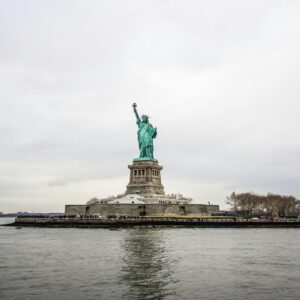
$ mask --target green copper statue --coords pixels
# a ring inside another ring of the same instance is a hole
[[[142,117],[139,116],[136,107],[137,107],[136,103],[133,103],[133,109],[137,120],[136,122],[138,126],[138,140],[140,152],[140,154],[139,158],[134,159],[134,161],[143,160],[150,160],[157,161],[154,159],[153,152],[153,139],[156,137],[157,133],[157,128],[154,128],[149,122],[149,117],[146,115],[142,115]]]

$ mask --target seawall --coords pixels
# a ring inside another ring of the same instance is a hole
[[[83,228],[103,228],[122,227],[145,226],[170,226],[193,227],[220,227],[243,228],[255,227],[256,228],[300,228],[300,221],[284,221],[286,220],[279,221],[251,220],[247,221],[223,220],[211,220],[196,218],[191,219],[187,218],[183,219],[179,218],[143,218],[121,219],[113,219],[69,218],[16,218],[14,223],[3,225],[6,226],[35,227],[53,227],[70,228],[74,227]]]

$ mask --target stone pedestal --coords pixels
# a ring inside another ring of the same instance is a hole
[[[133,164],[128,166],[130,170],[130,181],[127,187],[126,194],[134,194],[145,195],[150,194],[165,195],[164,188],[161,182],[161,174],[162,166],[158,165],[157,161],[148,160],[142,161],[133,161]]]

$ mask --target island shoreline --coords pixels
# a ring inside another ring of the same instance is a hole
[[[189,219],[164,218],[158,219],[146,219],[148,218],[140,219],[141,218],[133,219],[93,219],[85,218],[81,219],[57,218],[53,219],[49,218],[24,218],[20,219],[16,218],[15,222],[8,224],[4,224],[1,226],[22,227],[58,228],[120,228],[125,227],[148,226],[170,227],[174,226],[179,227],[192,227],[215,228],[300,228],[300,221],[296,220],[294,221],[290,221],[282,220],[284,221],[254,220],[213,220]]]

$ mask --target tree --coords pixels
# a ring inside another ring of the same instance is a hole
[[[271,218],[276,216],[285,217],[289,216],[291,214],[299,213],[300,209],[297,208],[300,204],[299,200],[292,196],[284,196],[276,194],[269,193],[266,195],[259,195],[252,192],[244,193],[237,193],[233,192],[230,196],[226,197],[226,203],[230,205],[232,210],[238,212],[244,216],[252,214],[256,214],[260,215],[265,214]]]

